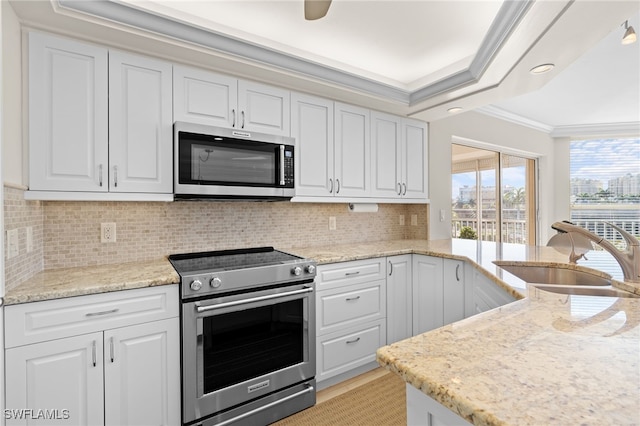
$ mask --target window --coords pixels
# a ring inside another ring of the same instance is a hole
[[[615,230],[603,222],[611,222],[635,236],[640,236],[640,138],[629,138],[625,139],[604,139],[571,141],[570,146],[571,221],[612,242],[624,246],[622,238]]]
[[[488,150],[453,144],[452,149],[452,238],[476,238],[480,240],[527,244],[535,244],[536,237],[535,218],[535,160]]]

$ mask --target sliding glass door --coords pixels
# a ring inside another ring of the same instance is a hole
[[[452,237],[526,244],[535,244],[535,160],[488,150],[453,144],[452,149]]]

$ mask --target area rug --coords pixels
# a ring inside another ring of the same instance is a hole
[[[395,374],[386,374],[381,377],[303,411],[288,417],[274,424],[278,426],[323,426],[332,425],[347,426],[354,425],[371,426],[378,425],[383,426],[406,425],[406,407],[405,382]]]

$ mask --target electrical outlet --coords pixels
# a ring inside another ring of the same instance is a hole
[[[412,214],[411,217],[411,224],[412,226],[416,226],[418,225],[417,214]]]
[[[399,224],[400,226],[404,226],[405,224],[405,216],[403,215],[399,215]]]
[[[444,222],[445,218],[445,211],[444,209],[440,209],[439,214],[439,216],[440,222]]]
[[[7,235],[7,258],[12,258],[18,256],[19,252],[19,248],[18,229],[7,230],[6,237]]]
[[[101,243],[109,243],[116,242],[116,223],[101,223]]]
[[[329,219],[329,230],[331,231],[335,231],[337,228],[336,217],[332,216],[330,216]]]
[[[33,251],[33,228],[30,226],[26,228],[26,249],[27,253]]]

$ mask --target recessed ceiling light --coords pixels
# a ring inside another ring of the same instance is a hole
[[[548,72],[553,69],[555,65],[551,63],[545,63],[547,64],[542,64],[535,67],[530,70],[530,73],[535,74],[542,74]]]
[[[457,113],[462,111],[464,109],[461,107],[453,107],[446,110],[450,113]]]

